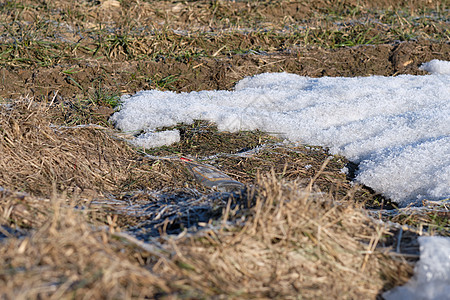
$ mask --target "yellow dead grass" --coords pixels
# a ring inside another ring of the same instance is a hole
[[[35,104],[31,99],[24,99],[13,104],[0,106],[0,186],[11,190],[22,191],[36,195],[49,197],[52,193],[54,184],[59,192],[63,191],[86,198],[98,197],[103,192],[120,192],[124,187],[137,189],[147,187],[158,187],[170,185],[181,185],[175,180],[169,182],[166,177],[161,175],[157,166],[153,166],[141,157],[124,142],[114,137],[109,129],[98,126],[84,126],[64,127],[53,125],[52,121],[58,109],[41,103]],[[165,172],[170,174],[172,169],[174,177],[183,175],[178,169],[167,166]]]
[[[353,203],[332,201],[328,196],[310,193],[310,189],[301,187],[295,182],[285,182],[272,178],[258,178],[258,186],[252,193],[256,193],[255,202],[243,227],[239,229],[232,227],[215,232],[211,231],[205,237],[185,239],[173,245],[177,251],[176,261],[178,268],[160,267],[155,270],[162,273],[170,272],[180,279],[174,282],[177,286],[198,289],[203,296],[226,295],[238,298],[297,298],[320,299],[326,298],[343,299],[374,299],[387,283],[386,279],[392,280],[396,275],[395,283],[404,282],[408,276],[408,268],[375,250],[376,244],[387,230],[374,222],[365,215],[360,207],[355,207]]]
[[[6,299],[57,299],[73,297],[87,299],[115,298],[126,299],[132,297],[142,298],[154,294],[158,286],[164,287],[164,282],[148,271],[129,260],[123,250],[122,246],[111,240],[111,236],[103,230],[95,228],[88,224],[82,214],[67,206],[65,198],[56,198],[49,201],[43,201],[41,205],[52,212],[47,212],[48,218],[39,228],[30,232],[24,237],[17,238],[11,237],[2,242],[0,248],[1,265],[0,278],[0,289]],[[17,195],[12,194],[0,200],[13,202]],[[26,200],[37,200],[27,196]]]
[[[110,230],[89,224],[85,213],[74,210],[72,200],[59,197],[45,200],[13,193],[2,193],[0,214],[5,217],[0,219],[4,228],[11,225],[9,212],[21,203],[30,209],[40,207],[42,211],[34,214],[45,221],[37,223],[35,228],[21,236],[6,238],[0,245],[0,288],[9,299],[64,298],[152,298],[159,295],[187,298],[208,298],[216,296],[230,298],[302,298],[311,299],[330,298],[375,299],[380,292],[388,287],[405,282],[411,274],[411,267],[379,252],[375,245],[387,230],[366,216],[360,208],[351,202],[332,201],[328,196],[312,193],[310,189],[299,186],[297,182],[286,182],[270,177],[258,179],[258,185],[249,192],[247,199],[253,202],[252,208],[226,214],[231,222],[219,221],[220,228],[203,232],[197,235],[166,239],[162,251],[155,251],[132,238],[124,239]]]
[[[390,229],[380,225],[365,214],[362,208],[348,197],[319,193],[312,182],[305,187],[305,179],[289,181],[281,179],[275,171],[266,178],[259,175],[235,208],[225,207],[222,219],[214,222],[215,227],[192,235],[159,238],[160,245],[155,245],[151,240],[144,243],[122,232],[111,213],[120,216],[121,212],[113,208],[91,207],[79,199],[101,197],[105,192],[116,193],[142,187],[156,190],[164,187],[167,194],[186,183],[188,177],[175,162],[146,160],[123,142],[117,140],[111,130],[94,126],[82,127],[57,127],[51,124],[55,111],[45,104],[34,105],[29,99],[0,106],[0,229],[0,289],[6,299],[118,298],[122,299],[166,296],[174,298],[307,298],[340,298],[375,299],[381,291],[406,281],[412,272],[411,266],[382,253],[376,247]],[[325,169],[325,164],[313,179],[316,180]],[[125,216],[124,230],[128,224]]]

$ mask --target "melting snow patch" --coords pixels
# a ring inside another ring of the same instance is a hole
[[[349,174],[349,169],[346,167],[342,167],[344,168],[340,169],[340,172],[347,175]]]
[[[450,238],[437,237],[419,237],[420,249],[420,260],[415,267],[415,275],[406,285],[395,288],[383,294],[383,297],[387,300],[428,300],[450,299]]]
[[[422,70],[435,74],[441,74],[450,75],[450,62],[446,61],[442,61],[436,59],[429,62],[423,64],[420,68]]]
[[[175,143],[180,141],[180,134],[178,130],[166,130],[168,131],[154,132],[147,132],[140,135],[135,139],[131,141],[134,145],[145,148],[149,148],[158,147]]]
[[[441,200],[450,198],[450,62],[433,60],[421,67],[432,74],[424,76],[403,75],[394,77],[375,76],[348,78],[312,78],[284,73],[268,73],[242,79],[233,91],[208,91],[181,93],[155,91],[142,91],[133,96],[122,96],[122,108],[110,118],[120,130],[131,132],[146,131],[133,142],[140,146],[150,147],[172,143],[180,138],[176,133],[148,133],[158,128],[183,123],[191,124],[194,120],[205,120],[215,122],[221,131],[260,130],[277,134],[292,141],[329,147],[332,154],[340,154],[360,165],[356,180],[369,186],[402,205],[428,200]]]

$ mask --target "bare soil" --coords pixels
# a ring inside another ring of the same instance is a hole
[[[389,45],[370,45],[347,48],[331,49],[312,48],[298,49],[268,54],[237,54],[225,57],[198,58],[181,61],[173,58],[148,61],[144,60],[106,61],[85,61],[76,64],[47,67],[3,67],[0,72],[0,98],[16,98],[24,95],[51,100],[57,92],[57,96],[70,99],[82,98],[96,90],[100,86],[107,91],[119,91],[123,94],[132,94],[140,90],[157,88],[182,92],[219,89],[232,89],[236,82],[246,77],[266,72],[288,72],[310,77],[333,76],[367,76],[372,75],[393,76],[401,74],[426,74],[418,68],[422,63],[435,59],[447,60],[450,55],[450,43],[418,42],[406,42]],[[69,75],[62,73],[70,67],[77,72]],[[171,82],[163,81],[172,75]]]

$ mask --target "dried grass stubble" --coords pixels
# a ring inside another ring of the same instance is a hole
[[[385,230],[364,214],[361,208],[350,202],[332,201],[329,196],[311,192],[295,182],[282,181],[273,176],[269,178],[258,178],[256,186],[248,196],[255,204],[247,213],[227,216],[230,223],[222,222],[222,228],[196,235],[167,239],[162,252],[155,252],[129,239],[115,239],[113,233],[89,224],[86,212],[75,211],[73,200],[57,197],[41,202],[42,209],[47,211],[46,220],[36,225],[35,229],[24,236],[5,239],[0,245],[0,290],[6,291],[6,298],[65,298],[69,297],[102,298],[120,298],[166,296],[197,298],[221,295],[229,297],[252,298],[296,298],[299,294],[306,298],[373,298],[386,287],[406,281],[411,271],[408,265],[394,261],[376,250],[377,241]],[[15,203],[22,201],[24,206],[33,206],[37,199],[31,196],[22,197],[17,193],[4,194],[4,203]],[[232,225],[238,218],[243,227]],[[245,223],[240,220],[244,215]]]
[[[376,250],[377,241],[387,232],[384,227],[377,225],[363,213],[362,208],[351,202],[334,202],[327,196],[313,193],[295,184],[273,178],[259,178],[255,192],[256,202],[243,228],[239,230],[233,227],[217,232],[212,232],[201,238],[194,237],[179,241],[175,245],[177,268],[161,264],[154,271],[179,277],[172,284],[180,289],[195,288],[202,296],[223,295],[248,298],[252,297],[271,298],[275,297],[288,298],[296,298],[299,294],[306,298],[376,298],[380,291],[393,284],[400,284],[407,281],[411,274],[411,267],[404,263],[395,261]]]
[[[109,129],[92,126],[84,126],[64,127],[52,126],[51,121],[56,111],[43,104],[34,104],[29,100],[22,100],[8,106],[4,105],[0,106],[0,178],[0,187],[15,190],[22,191],[36,195],[50,197],[55,185],[58,192],[66,191],[70,194],[79,194],[89,197],[97,196],[102,192],[121,192],[132,189],[155,188],[180,184],[176,177],[184,175],[168,162],[160,162],[157,166],[153,166],[154,162],[145,159],[139,155],[124,142],[117,139]],[[161,163],[164,170],[164,176],[161,175]]]
[[[10,238],[0,243],[0,289],[4,294],[5,299],[55,299],[79,297],[87,299],[128,299],[132,297],[142,298],[149,297],[162,290],[168,291],[164,282],[148,270],[139,266],[134,259],[130,259],[131,255],[126,246],[111,238],[110,234],[87,223],[84,215],[70,207],[65,206],[67,199],[58,198],[52,200],[51,206],[53,212],[48,220],[37,230],[33,233],[21,238]]]
[[[225,295],[239,297],[295,297],[299,294],[306,298],[322,298],[331,296],[353,298],[373,298],[386,287],[405,282],[410,274],[410,267],[376,251],[377,242],[386,231],[363,214],[362,209],[351,202],[332,201],[332,197],[301,188],[298,184],[276,179],[275,175],[268,179],[258,178],[254,192],[255,206],[248,212],[234,218],[247,218],[243,228],[228,225],[205,236],[180,239],[167,243],[168,253],[176,253],[175,257],[163,257],[157,264],[151,252],[148,260],[142,258],[143,249],[122,253],[127,244],[111,239],[111,235],[88,224],[88,217],[47,199],[40,202],[32,196],[2,195],[2,202],[2,225],[24,224],[35,229],[23,237],[11,237],[3,241],[0,248],[3,270],[0,274],[0,283],[11,299],[21,295],[25,298],[53,295],[58,298],[72,294],[96,297],[102,295],[114,297],[149,296],[159,293],[175,295],[200,296]],[[181,174],[167,172],[163,181],[158,173],[164,172],[165,161],[153,161],[147,170],[135,160],[134,152],[108,135],[106,131],[88,127],[58,128],[51,127],[45,106],[35,106],[28,101],[0,108],[1,147],[2,151],[0,185],[42,195],[53,193],[53,187],[101,190],[113,190],[128,180],[130,166],[136,163],[141,169],[141,177],[136,179],[140,183],[167,185]],[[136,259],[146,268],[138,267]],[[61,200],[67,204],[74,201]]]
[[[24,193],[16,193],[5,190],[0,190],[0,226],[2,230],[12,229],[18,233],[22,232],[22,229],[39,228],[47,219],[50,212],[48,205],[49,203],[49,199],[42,199],[30,196]],[[11,236],[6,232],[2,232],[6,237]]]

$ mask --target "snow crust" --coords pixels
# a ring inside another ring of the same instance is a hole
[[[448,61],[443,61],[436,59],[421,65],[420,69],[431,73],[436,74],[450,75],[450,62]]]
[[[186,93],[163,92],[155,90],[139,92],[135,95],[122,97],[122,108],[111,117],[116,127],[124,131],[136,133],[145,131],[133,142],[137,145],[152,147],[177,141],[179,137],[173,131],[164,133],[151,133],[158,128],[183,123],[191,124],[194,120],[208,120],[216,123],[220,131],[260,130],[276,134],[295,142],[329,147],[332,153],[344,155],[350,160],[361,165],[355,180],[372,188],[402,205],[418,203],[422,200],[441,200],[450,198],[450,62],[434,60],[422,65],[422,69],[433,74],[422,76],[403,75],[394,77],[371,76],[350,78],[340,77],[309,78],[287,73],[268,73],[246,78],[237,83],[234,91],[205,91]]]
[[[445,300],[450,299],[450,238],[434,236],[436,237],[419,237],[420,249],[421,253],[419,262],[415,265],[415,275],[405,286],[397,287],[385,293],[382,296],[387,300]]]

